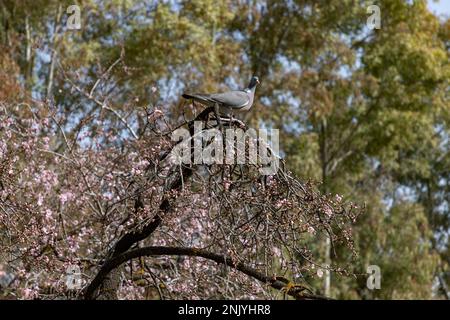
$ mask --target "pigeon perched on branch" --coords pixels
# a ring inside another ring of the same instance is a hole
[[[235,113],[245,112],[249,110],[253,104],[256,86],[260,83],[258,77],[254,76],[251,80],[247,88],[240,90],[236,90],[222,93],[206,94],[188,94],[186,93],[182,95],[185,99],[190,99],[198,102],[204,105],[211,107],[218,107],[219,113],[222,115],[229,116]]]

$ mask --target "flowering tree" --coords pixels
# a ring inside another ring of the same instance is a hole
[[[69,87],[89,109],[79,114],[66,114],[53,108],[51,104],[33,100],[19,104],[1,103],[0,115],[0,272],[2,297],[21,298],[84,298],[88,299],[145,298],[175,299],[182,298],[275,298],[288,295],[298,299],[323,298],[305,283],[309,276],[321,277],[324,270],[346,275],[350,271],[344,266],[322,265],[319,252],[312,251],[309,244],[329,236],[334,249],[341,247],[353,251],[350,226],[358,215],[357,207],[343,203],[342,198],[319,194],[313,182],[301,182],[288,171],[284,163],[271,175],[261,175],[259,164],[190,164],[173,162],[172,151],[179,143],[172,140],[172,132],[183,127],[192,133],[194,121],[202,121],[206,127],[223,129],[222,124],[217,125],[212,107],[196,113],[196,105],[190,120],[175,118],[153,106],[117,111],[96,88],[107,78],[102,76],[89,91],[80,87],[66,74]],[[228,121],[229,127],[243,126],[240,121]]]

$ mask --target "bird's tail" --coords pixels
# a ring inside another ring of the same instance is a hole
[[[208,103],[209,101],[207,97],[199,94],[190,94],[184,93],[182,96],[183,98],[192,100],[197,101],[203,104]]]

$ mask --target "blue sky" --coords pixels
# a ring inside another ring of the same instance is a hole
[[[432,12],[437,14],[440,15],[445,15],[450,16],[450,0],[442,0],[438,1],[432,0],[428,0],[428,6]]]

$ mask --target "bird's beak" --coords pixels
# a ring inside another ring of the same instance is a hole
[[[256,81],[259,85],[260,83],[259,79],[258,78]]]

